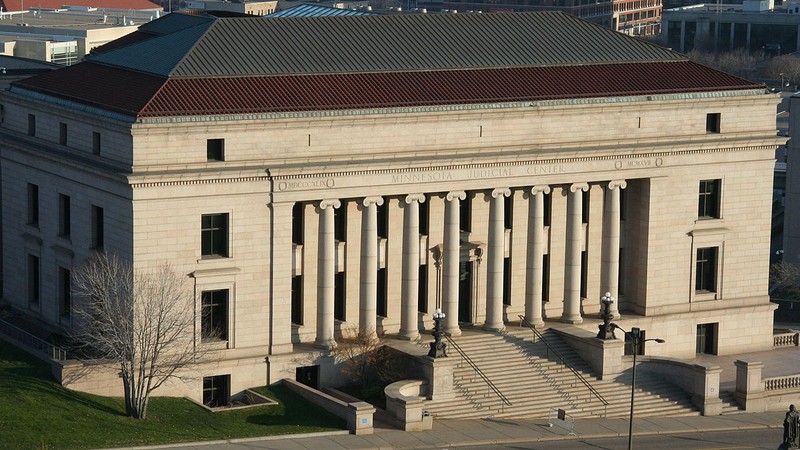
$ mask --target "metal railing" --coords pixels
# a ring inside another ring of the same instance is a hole
[[[494,384],[472,360],[466,353],[449,335],[445,334],[444,336],[450,344],[470,366],[474,371],[500,399],[506,406],[512,406],[512,403],[508,399]]]
[[[67,358],[67,352],[64,350],[19,328],[0,318],[0,333],[13,340],[56,361],[65,361]]]
[[[565,367],[571,371],[572,373],[589,391],[596,398],[604,405],[605,410],[604,415],[607,415],[607,407],[609,403],[582,375],[569,365],[555,349],[551,347],[551,346],[544,337],[527,319],[524,315],[518,315],[522,324],[523,324],[533,331],[535,337],[539,339],[546,347],[549,355],[550,351],[561,363]]]

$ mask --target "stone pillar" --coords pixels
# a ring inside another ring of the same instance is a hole
[[[551,193],[550,186],[535,186],[530,189],[528,221],[527,262],[527,279],[525,309],[525,315],[528,321],[535,326],[544,326],[542,315],[543,287],[543,262],[545,242],[544,223],[544,195]]]
[[[762,412],[767,410],[767,403],[765,400],[765,394],[764,383],[762,379],[762,372],[764,364],[760,361],[745,359],[735,360],[736,372],[736,390],[734,394],[735,398],[747,412]]]
[[[342,206],[338,199],[327,199],[321,201],[318,206],[319,220],[319,241],[317,287],[317,327],[315,343],[316,347],[329,349],[335,346],[334,333],[334,299],[335,265],[334,211],[335,208]]]
[[[445,317],[443,323],[445,332],[457,337],[461,333],[458,323],[459,291],[460,234],[460,200],[466,199],[466,193],[462,191],[454,191],[446,194],[445,220],[444,229],[442,280],[442,300]]]
[[[575,183],[570,186],[568,195],[567,208],[567,229],[565,275],[564,300],[564,310],[561,317],[562,322],[577,324],[582,323],[580,296],[581,272],[581,256],[583,239],[582,214],[582,193],[588,191],[588,183]]]
[[[419,338],[418,315],[420,245],[419,228],[419,204],[425,201],[425,194],[410,194],[405,197],[403,243],[402,288],[400,338],[412,340]]]
[[[620,190],[626,188],[626,183],[623,179],[608,182],[604,205],[601,280],[601,290],[602,294],[609,292],[617,300],[610,305],[610,311],[614,319],[619,319],[620,315],[618,307],[619,301],[618,283],[619,277],[620,221]]]
[[[504,329],[503,310],[503,279],[505,240],[505,225],[504,214],[505,208],[504,199],[512,194],[509,188],[496,188],[491,193],[488,244],[487,296],[486,303],[486,318],[484,329],[492,331],[500,331]]]
[[[377,286],[378,256],[377,213],[377,207],[383,204],[383,197],[365,197],[362,202],[361,259],[359,332],[373,334],[376,334]]]

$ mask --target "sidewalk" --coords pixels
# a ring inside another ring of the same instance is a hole
[[[556,427],[547,427],[547,420],[517,420],[495,419],[457,420],[435,420],[433,430],[420,432],[406,432],[397,430],[377,429],[374,435],[357,436],[341,432],[315,434],[188,443],[170,446],[140,447],[149,449],[164,448],[209,450],[214,449],[274,449],[278,450],[359,449],[424,449],[448,447],[492,445],[507,445],[529,442],[541,442],[570,439],[586,439],[628,436],[628,419],[592,419],[576,420],[574,429],[576,436],[568,436],[566,430]],[[781,436],[784,411],[774,411],[762,413],[745,413],[720,416],[702,416],[647,418],[636,418],[634,422],[634,436],[738,430],[775,429],[776,436]]]

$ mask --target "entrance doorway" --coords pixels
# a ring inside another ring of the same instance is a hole
[[[709,323],[707,324],[697,324],[696,341],[696,353],[701,354],[706,354],[717,355],[717,345],[718,323]]]
[[[296,367],[296,381],[300,383],[310,387],[314,389],[319,389],[320,385],[319,386],[320,365],[313,365],[315,366]]]
[[[461,259],[459,266],[459,315],[458,319],[460,323],[473,323],[472,310],[473,288],[473,262],[471,261]]]

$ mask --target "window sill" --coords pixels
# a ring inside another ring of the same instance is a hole
[[[225,340],[213,339],[209,339],[207,340],[205,339],[200,342],[206,349],[211,350],[224,350],[229,348],[229,341]]]
[[[717,292],[701,291],[695,291],[693,298],[693,301],[699,302],[702,301],[709,301],[718,300]]]

